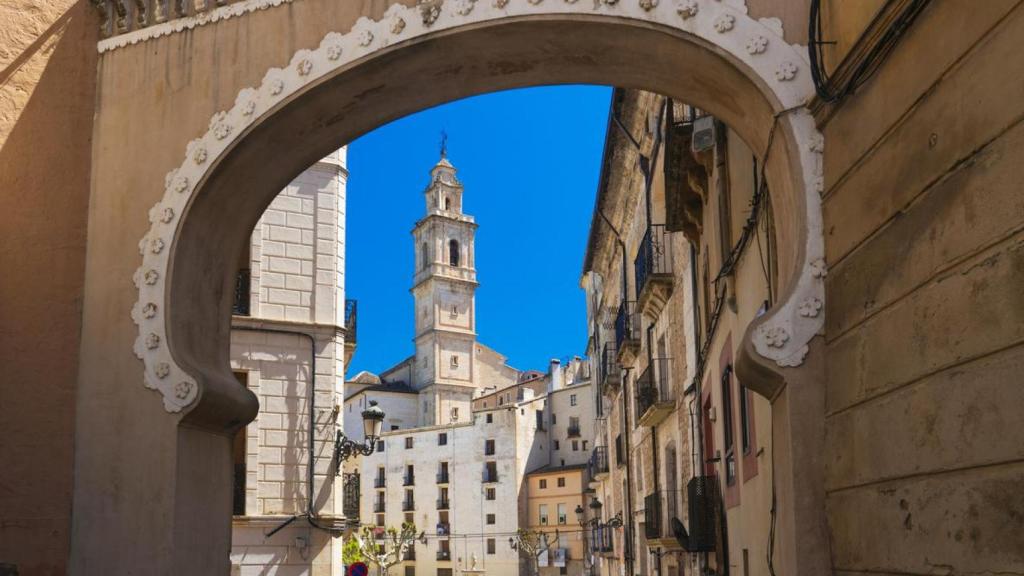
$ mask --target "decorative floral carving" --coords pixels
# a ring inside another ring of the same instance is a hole
[[[769,41],[764,35],[755,35],[747,40],[746,47],[747,52],[752,55],[760,54],[765,52]]]
[[[175,214],[173,208],[167,207],[160,211],[159,220],[164,223],[170,223],[173,219]]]
[[[187,398],[190,394],[192,390],[192,383],[187,381],[183,381],[176,383],[174,389],[175,395],[178,399],[183,400]]]
[[[725,13],[717,17],[713,24],[716,31],[720,33],[724,33],[732,30],[735,24],[735,18],[732,14]]]
[[[326,49],[326,53],[329,60],[334,61],[338,60],[341,56],[343,52],[342,44],[338,43],[333,43],[328,45]]]
[[[150,332],[145,338],[144,343],[147,349],[151,349],[150,350],[158,348],[161,340],[158,334]]]
[[[475,4],[475,0],[456,0],[455,7],[455,11],[458,15],[462,16],[466,16],[471,13],[473,9]]]
[[[819,298],[811,296],[803,300],[798,307],[798,312],[801,316],[811,318],[817,317],[821,310],[823,305],[822,301]]]
[[[177,193],[183,193],[189,188],[189,181],[187,177],[181,175],[177,175],[173,170],[168,176],[166,182],[168,190]]]
[[[776,364],[782,367],[797,367],[803,364],[804,359],[809,351],[809,346],[804,345],[791,355],[785,358],[776,361]]]
[[[144,273],[143,277],[145,284],[150,285],[155,285],[159,279],[160,275],[155,269],[149,269]]]
[[[682,19],[686,20],[695,17],[699,11],[699,6],[696,0],[682,0],[677,7],[677,13]]]
[[[395,16],[391,21],[390,29],[392,34],[397,35],[404,31],[406,24],[405,20],[399,16]]]
[[[284,81],[279,78],[274,78],[269,81],[268,85],[270,94],[275,96],[281,94],[285,86]]]
[[[786,61],[781,63],[775,71],[775,76],[778,81],[787,81],[792,80],[796,76],[798,69],[797,65],[791,61]]]
[[[810,152],[820,154],[824,152],[824,137],[820,133],[816,133],[811,136],[808,144],[808,148]]]
[[[197,165],[201,165],[205,163],[208,158],[208,151],[204,144],[199,140],[194,140],[188,145],[187,154],[193,161]]]
[[[302,58],[296,65],[296,70],[300,76],[306,76],[312,71],[313,67],[313,63],[311,59],[307,58]]]
[[[373,32],[365,27],[357,33],[357,40],[360,46],[366,47],[370,45],[374,38]]]
[[[144,318],[150,319],[155,317],[157,312],[157,308],[156,304],[152,303],[146,303],[142,308],[142,314]]]
[[[658,6],[660,0],[639,0],[640,7],[646,11],[649,11],[653,9]]]
[[[494,0],[492,5],[496,8],[501,9],[507,6],[509,2],[509,0]]]
[[[150,240],[149,245],[150,252],[154,254],[158,254],[162,251],[165,246],[164,241],[160,238],[154,238]]]
[[[819,258],[811,262],[809,266],[812,277],[817,278],[823,278],[827,276],[827,267],[826,263],[823,259]]]
[[[434,0],[420,0],[420,8],[422,21],[425,26],[431,26],[440,17],[441,13],[440,5]]]
[[[217,139],[222,140],[231,134],[232,130],[232,127],[228,121],[228,114],[225,112],[219,112],[213,116],[210,123],[210,128]]]
[[[165,362],[160,362],[154,365],[154,373],[158,378],[163,379],[167,377],[170,373],[170,365]]]
[[[789,335],[786,329],[780,326],[774,326],[762,332],[766,343],[771,347],[782,348],[789,339]]]

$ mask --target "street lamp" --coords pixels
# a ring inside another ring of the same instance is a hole
[[[337,463],[336,475],[341,473],[341,463],[358,454],[365,455],[372,454],[381,435],[385,413],[378,405],[376,401],[371,400],[367,409],[362,412],[364,435],[365,441],[361,444],[348,438],[341,430],[337,430],[334,452],[334,456]]]

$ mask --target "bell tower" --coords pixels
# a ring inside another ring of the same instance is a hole
[[[471,400],[477,378],[476,362],[475,299],[476,280],[474,239],[477,226],[473,218],[463,212],[463,187],[442,146],[440,159],[430,172],[430,181],[424,192],[426,213],[416,224],[413,230],[416,269],[411,290],[415,300],[415,355],[411,372],[412,385],[420,391],[420,425],[446,424],[453,421],[467,421],[471,416]]]

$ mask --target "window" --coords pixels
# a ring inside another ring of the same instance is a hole
[[[486,517],[486,524],[490,525],[494,525],[496,522],[496,518],[495,514],[487,514]]]
[[[498,482],[497,465],[495,461],[489,461],[485,463],[484,482]]]
[[[451,419],[453,422],[458,421],[459,417],[459,408],[457,407],[452,407],[450,412],[451,416]]]
[[[404,567],[404,576],[415,576],[415,570],[416,570],[414,565],[409,565]]]
[[[554,448],[555,450],[559,450],[560,448],[560,444],[558,440],[555,440],[554,443]]]
[[[577,398],[576,394],[571,394],[570,397],[570,406],[576,406],[577,404]]]
[[[397,425],[392,424],[391,426],[390,424],[390,430],[393,431],[399,430],[399,426]]]
[[[572,443],[572,451],[578,451],[579,447],[578,442],[577,440],[573,440]]]
[[[493,415],[492,413],[488,413],[487,415],[486,413],[486,423],[491,424],[489,423],[493,423]]]
[[[485,499],[491,501],[495,500],[496,498],[496,492],[495,488],[491,487],[490,487],[485,490]]]
[[[459,367],[459,363],[458,356],[454,354],[450,356],[450,364],[452,368],[457,368]]]
[[[559,503],[557,506],[558,524],[563,525],[567,524],[566,505],[563,503]],[[563,483],[560,485],[564,485],[564,479],[558,479]]]
[[[539,504],[539,521],[541,525],[548,525],[548,508],[547,504]]]
[[[436,576],[453,576],[453,570],[450,568],[437,568]],[[447,541],[443,541],[441,542],[445,542]]]
[[[485,440],[485,455],[495,455],[495,440],[491,439],[487,439],[489,440]]]
[[[439,433],[438,436],[438,445],[447,445],[448,440],[447,435],[447,433]]]
[[[384,452],[385,450],[385,440],[383,439],[378,439],[377,442],[377,452]]]
[[[414,444],[414,438],[412,437],[407,437],[403,440],[405,440],[405,448],[408,449],[412,449]]]
[[[429,265],[429,257],[428,244],[423,241],[421,249],[421,267],[425,270]]]
[[[539,489],[546,489],[547,487],[547,480],[545,479],[540,479],[539,482]]]
[[[584,440],[582,442],[582,449],[583,451],[587,451],[588,445],[588,441]]]
[[[751,448],[750,425],[750,415],[748,411],[749,393],[745,386],[740,385],[739,392],[740,424],[741,446],[743,454],[749,454]]]
[[[557,486],[560,487],[565,487],[566,483],[564,477],[558,477],[557,480]]]
[[[444,200],[444,210],[448,212],[451,208],[451,201],[449,197],[445,197]]]
[[[458,306],[453,304],[451,308],[450,315],[451,318],[456,318],[458,315]]]
[[[732,368],[731,364],[725,367],[722,376],[721,386],[722,400],[724,455],[726,482],[728,486],[736,483],[736,464],[735,451],[732,389],[731,382]]]
[[[492,538],[487,538],[487,554],[491,555],[495,554],[496,550],[496,539]]]
[[[451,266],[456,267],[460,266],[460,252],[459,243],[456,239],[449,240],[449,262]]]
[[[552,424],[556,424],[556,414],[552,413],[551,416],[551,422]]]

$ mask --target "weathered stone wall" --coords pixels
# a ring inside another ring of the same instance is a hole
[[[0,366],[0,487],[0,564],[13,564],[24,574],[64,574],[70,541],[69,522],[71,511],[74,415],[89,196],[92,125],[95,89],[97,22],[87,2],[70,0],[6,0],[0,4],[0,271]]]
[[[1020,39],[1024,33],[1024,9],[1015,1],[968,2],[932,2],[879,72],[823,126],[828,145],[825,155],[825,226],[829,272],[827,284],[827,423],[826,484],[835,570],[840,573],[1018,573],[1024,570],[1024,470],[1019,408],[1024,404],[1020,375],[1024,366],[1024,200],[1019,183],[1024,174],[1024,86],[1019,71],[1024,68]],[[847,37],[851,31],[838,29],[831,36]]]

